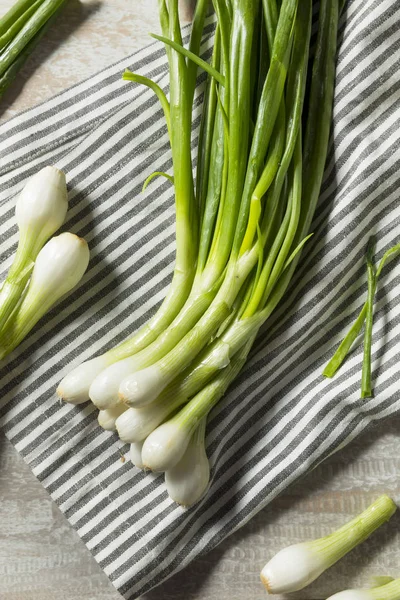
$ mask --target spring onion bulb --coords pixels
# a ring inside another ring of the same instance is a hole
[[[380,586],[368,589],[352,589],[343,591],[330,596],[329,600],[400,600],[400,579],[396,579],[386,578],[391,580]]]
[[[313,541],[297,544],[286,548],[277,553],[265,566],[261,573],[261,580],[269,593],[274,594],[283,594],[300,590],[310,584],[329,568],[344,556],[356,546],[365,540],[379,527],[389,520],[396,510],[396,506],[392,499],[384,495],[379,498],[361,514],[330,535]]]
[[[13,263],[3,284],[0,294],[0,332],[20,298],[30,277],[33,266],[39,252],[43,246],[64,222],[68,207],[66,181],[64,173],[55,167],[47,166],[31,177],[24,187],[17,200],[15,213],[19,234],[19,238],[17,250]]]
[[[143,464],[142,457],[141,452],[142,454],[142,449],[143,443],[139,442],[137,443],[132,443],[130,446],[130,459],[133,465],[137,467],[139,469],[143,469],[145,468]]]
[[[191,439],[184,455],[178,463],[173,467],[165,472],[165,482],[168,493],[172,500],[184,507],[189,507],[197,503],[203,496],[208,488],[210,476],[210,468],[205,448],[205,440],[206,420],[204,419],[198,426]]]
[[[193,425],[186,426],[172,419],[161,425],[157,428],[148,436],[144,442],[142,450],[142,459],[146,469],[156,472],[163,472],[174,467],[181,459],[184,455],[188,447],[193,431]]]
[[[121,380],[135,369],[136,362],[134,357],[129,357],[123,360],[118,361],[101,369],[92,380],[89,389],[89,396],[95,406],[101,410],[118,405],[121,401],[119,397],[119,388]],[[82,367],[85,368],[84,365],[89,363],[83,363]],[[89,377],[92,375],[88,370]],[[104,355],[104,360],[108,358]],[[97,360],[103,358],[99,356]]]
[[[88,401],[89,397],[88,390],[93,381],[108,365],[107,357],[103,355],[84,362],[79,365],[65,376],[60,383],[57,389],[57,393],[60,398],[65,401],[74,404],[80,404]]]
[[[164,409],[160,408],[157,403],[145,407],[136,409],[134,408],[129,408],[118,417],[116,424],[116,429],[121,440],[128,443],[143,442],[149,434],[150,435],[171,412],[167,405],[164,404]]]
[[[116,420],[128,409],[122,405],[109,409],[99,411],[98,420],[99,425],[105,430],[110,431],[116,431]]]
[[[19,344],[44,314],[63,296],[74,288],[81,279],[87,268],[89,260],[89,250],[86,241],[71,233],[64,233],[49,240],[38,254],[27,291],[20,304],[9,319],[0,334],[0,358],[3,358]]]

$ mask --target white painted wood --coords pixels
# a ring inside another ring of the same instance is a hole
[[[390,493],[400,502],[400,454],[399,449],[400,417],[382,424],[330,459],[288,490],[244,527],[214,550],[147,595],[148,600],[251,600],[265,596],[259,580],[259,572],[265,562],[280,548],[291,543],[326,534],[363,509],[382,492]],[[62,514],[5,437],[0,437],[0,600],[116,600],[120,597]],[[147,32],[159,30],[155,0],[69,0],[63,16],[47,35],[24,68],[18,81],[0,101],[0,119],[5,119],[43,100],[140,48],[149,41]],[[344,587],[367,584],[371,575],[389,575],[400,577],[400,512],[391,522],[308,589],[292,596],[296,600],[322,599]],[[0,15],[12,4],[12,0],[0,0]]]

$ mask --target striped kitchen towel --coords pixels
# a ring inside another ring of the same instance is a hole
[[[322,378],[321,370],[364,302],[366,291],[364,255],[367,240],[373,231],[378,237],[378,258],[400,238],[400,3],[396,0],[350,0],[341,18],[333,129],[322,192],[313,227],[314,235],[305,250],[289,292],[259,338],[249,361],[234,387],[213,412],[208,426],[207,449],[212,468],[212,483],[208,495],[194,508],[185,511],[170,501],[161,478],[138,471],[120,456],[128,452],[114,434],[99,429],[93,405],[73,406],[59,403],[55,395],[56,384],[73,366],[123,340],[147,320],[161,300],[172,274],[174,254],[174,207],[170,183],[157,181],[142,195],[141,185],[150,172],[171,170],[171,159],[162,111],[151,91],[120,81],[125,66],[155,79],[166,90],[169,83],[163,45],[156,43],[0,126],[0,246],[3,275],[8,267],[18,239],[14,217],[15,196],[27,178],[49,162],[67,171],[71,204],[65,228],[85,237],[91,249],[90,267],[78,289],[53,310],[9,358],[0,375],[1,423],[5,432],[80,535],[118,590],[128,599],[139,596],[211,548],[243,524],[287,486],[374,422],[400,411],[399,381],[400,325],[400,277],[398,267],[388,271],[378,293],[373,348],[374,399],[359,400],[362,351],[357,347],[333,381]],[[213,24],[208,21],[202,49],[206,57],[210,54]],[[200,80],[196,98],[197,112],[203,88]],[[197,137],[199,119],[196,115],[193,139]]]

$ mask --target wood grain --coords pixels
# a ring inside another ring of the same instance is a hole
[[[400,502],[400,457],[399,448],[400,418],[383,423],[331,458],[289,489],[245,526],[212,551],[147,595],[147,600],[228,600],[237,598],[252,600],[265,596],[259,580],[259,572],[265,562],[280,548],[291,543],[326,534],[365,507],[382,492],[387,492]],[[120,597],[58,508],[4,436],[0,438],[0,600],[116,600]],[[156,0],[69,0],[63,16],[42,42],[23,70],[17,83],[0,101],[0,115],[3,120],[43,100],[140,48],[149,41],[148,31],[158,31]],[[400,576],[400,514],[307,590],[291,596],[295,600],[322,599],[343,588],[368,584],[370,575]],[[12,4],[12,0],[0,0],[0,14]]]

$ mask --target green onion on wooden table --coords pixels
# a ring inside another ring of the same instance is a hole
[[[0,20],[0,97],[15,78],[27,59],[46,31],[48,27],[57,16],[66,0],[18,0]]]
[[[368,589],[351,589],[340,592],[330,596],[328,600],[400,600],[400,579],[394,579],[389,577],[376,578],[378,579],[387,580],[386,582]]]
[[[182,46],[177,0],[159,0],[162,36],[154,36],[165,44],[170,74],[169,97],[151,80],[126,71],[123,79],[152,88],[161,102],[171,143],[176,212],[176,264],[171,286],[163,303],[149,323],[123,344],[78,366],[61,381],[57,391],[62,400],[78,404],[91,399],[100,412],[99,419],[109,429],[116,428],[122,440],[132,444],[131,453],[135,465],[166,472],[167,489],[180,504],[192,505],[207,488],[209,472],[202,464],[203,427],[208,415],[244,365],[257,334],[282,299],[297,268],[302,248],[310,237],[310,228],[320,191],[328,145],[333,100],[339,0],[321,0],[318,35],[312,62],[309,58],[312,0],[213,0],[217,23],[210,64],[198,57],[208,1],[197,1],[188,48]],[[198,66],[209,76],[204,95],[195,179],[191,153],[193,103]],[[184,472],[190,480],[187,456],[192,454],[199,480],[183,485]],[[306,82],[310,73],[310,87],[306,98]],[[121,406],[130,407],[118,415]]]
[[[269,593],[274,594],[287,593],[301,590],[313,582],[325,571],[333,565],[359,544],[366,540],[372,533],[392,517],[397,508],[392,499],[384,495],[379,498],[362,513],[333,533],[323,538],[290,546],[280,551],[266,564],[261,573],[261,580]],[[356,600],[356,596],[349,596],[349,600]],[[398,582],[396,591],[399,591]]]

